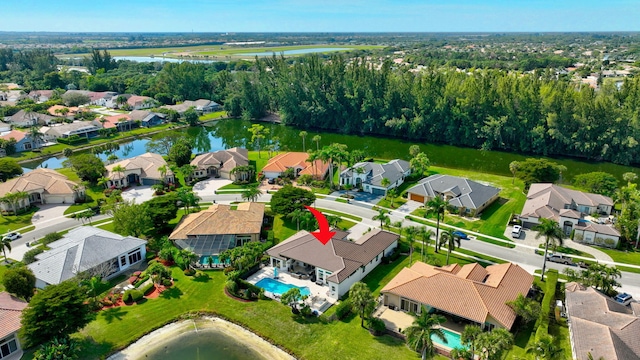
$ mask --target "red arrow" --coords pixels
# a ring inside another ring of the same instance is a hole
[[[306,208],[313,214],[317,221],[319,226],[319,231],[311,233],[314,236],[325,246],[328,242],[336,233],[331,231],[330,230],[328,222],[326,218],[322,213],[311,207],[305,205],[305,209]]]

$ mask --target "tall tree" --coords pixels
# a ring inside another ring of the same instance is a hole
[[[353,307],[355,311],[357,311],[361,319],[361,327],[365,328],[364,327],[364,322],[369,312],[373,309],[375,305],[375,301],[370,289],[365,283],[361,282],[357,282],[352,285],[350,289],[349,298]]]
[[[562,245],[563,241],[564,234],[558,223],[554,220],[550,219],[542,218],[541,217],[540,222],[534,229],[538,232],[536,235],[536,240],[543,236],[545,239],[545,249],[544,254],[543,265],[541,275],[541,281],[544,281],[544,277],[546,268],[546,264],[548,253],[549,244],[552,243]]]
[[[430,165],[430,161],[428,157],[427,157],[425,153],[420,152],[414,157],[410,161],[410,166],[413,173],[421,177],[426,174]]]
[[[451,250],[452,252],[455,248],[457,244],[458,248],[461,246],[461,241],[460,237],[455,234],[452,230],[447,229],[442,232],[439,242],[439,247],[446,246],[447,252],[446,263],[448,266]]]
[[[435,349],[432,338],[433,335],[446,343],[447,341],[444,332],[440,326],[443,323],[447,320],[443,316],[434,314],[429,314],[427,310],[422,306],[421,312],[410,327],[406,328],[404,331],[407,341],[407,345],[413,350],[420,353],[422,360],[431,359],[435,356]]]
[[[418,232],[418,228],[414,226],[409,226],[404,228],[404,229],[405,238],[409,244],[410,248],[410,261],[409,266],[414,263],[412,261],[413,250],[415,239]]]
[[[10,253],[12,249],[11,243],[11,239],[10,239],[6,237],[2,237],[0,240],[0,246],[2,249],[5,261],[7,262],[8,258],[6,254],[7,249]]]
[[[245,189],[241,195],[244,200],[254,202],[262,195],[262,191],[259,189],[257,185],[253,186],[250,186]]]
[[[270,203],[272,211],[277,214],[287,215],[297,209],[304,209],[304,205],[311,206],[314,202],[316,198],[313,192],[300,188],[294,187],[290,185],[286,185],[279,190],[279,191],[272,195]]]
[[[302,139],[303,147],[303,152],[306,152],[306,148],[305,143],[306,138],[308,135],[309,134],[305,131],[301,131],[299,134],[299,135]]]
[[[11,178],[12,178],[23,173],[23,169],[22,168],[15,159],[6,157],[4,158],[0,158],[0,181],[4,182]]]
[[[312,139],[316,144],[316,151],[318,151],[320,150],[319,145],[320,140],[321,142],[321,136],[319,135],[315,135]]]
[[[427,205],[427,212],[432,215],[436,216],[437,223],[435,240],[434,249],[437,254],[438,251],[438,247],[440,239],[439,228],[440,222],[444,217],[445,212],[447,203],[443,198],[439,196],[435,196],[427,202],[426,207]]]
[[[258,150],[258,155],[260,159],[261,141],[263,139],[269,134],[270,130],[262,125],[258,124],[253,124],[249,130],[248,130],[251,134],[251,142],[253,142]]]
[[[520,167],[520,162],[516,161],[512,161],[509,165],[509,169],[513,176],[512,180],[512,184],[514,184],[517,173]]]
[[[380,225],[381,229],[384,229],[384,224],[388,224],[390,220],[389,214],[388,210],[381,208],[377,208],[378,214],[372,217],[372,220],[380,220]]]
[[[385,199],[387,198],[388,192],[388,186],[390,185],[390,181],[389,179],[385,177],[384,179],[383,177],[380,183],[385,189]]]

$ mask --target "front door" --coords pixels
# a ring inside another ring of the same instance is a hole
[[[572,229],[573,223],[569,221],[565,221],[563,225],[563,230],[565,234],[565,235],[569,235],[571,233]]]

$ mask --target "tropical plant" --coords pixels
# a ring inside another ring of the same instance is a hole
[[[259,189],[257,185],[253,185],[255,186],[250,186],[245,189],[242,193],[241,195],[244,200],[254,202],[262,195],[262,191]]]
[[[303,150],[301,151],[306,152],[305,141],[308,134],[306,131],[301,131],[299,134],[299,136],[302,138]]]
[[[383,230],[384,229],[384,225],[389,223],[390,219],[388,210],[381,208],[377,208],[378,214],[372,217],[372,220],[380,220],[380,226]]]
[[[526,353],[534,355],[536,360],[550,360],[557,359],[561,358],[562,350],[560,347],[556,346],[554,342],[554,338],[550,335],[542,335],[526,348]]]
[[[375,305],[375,301],[372,292],[366,284],[362,282],[356,282],[351,286],[349,294],[349,298],[353,307],[354,311],[357,311],[361,319],[361,327],[365,328],[364,327],[364,322],[367,317],[373,309]]]
[[[414,226],[409,226],[404,228],[404,232],[405,236],[406,239],[409,244],[410,258],[409,266],[413,263],[412,259],[413,251],[413,245],[415,241],[417,233],[418,233],[418,228]]]
[[[29,198],[29,193],[22,191],[18,191],[16,192],[10,192],[6,194],[5,195],[0,201],[8,203],[12,208],[14,215],[17,215],[18,211],[18,205],[24,200]]]
[[[541,275],[541,281],[544,281],[544,277],[546,268],[546,264],[548,253],[549,244],[551,243],[556,244],[561,246],[563,242],[564,233],[556,221],[551,219],[541,218],[540,223],[533,229],[538,232],[536,235],[536,240],[543,236],[545,239],[545,247],[543,263]]]
[[[193,190],[192,188],[188,187],[182,187],[177,190],[177,196],[180,201],[185,208],[186,213],[190,213],[191,207],[195,207],[199,208],[198,204],[201,199]]]
[[[251,140],[255,145],[258,151],[258,156],[260,159],[261,141],[263,139],[269,134],[270,130],[262,125],[258,124],[254,124],[247,130],[252,134],[251,139]]]
[[[300,222],[302,219],[305,213],[306,212],[300,209],[296,209],[285,216],[292,219],[292,221],[295,221],[297,226],[296,228],[298,232],[300,229]]]
[[[319,148],[319,143],[321,140],[321,136],[319,135],[315,135],[312,139],[312,141],[316,142],[316,151],[317,151],[321,150]]]
[[[443,316],[434,314],[429,314],[427,310],[422,305],[421,312],[411,326],[405,329],[404,332],[407,340],[407,344],[409,348],[421,354],[422,360],[430,359],[435,356],[435,349],[432,338],[433,335],[445,343],[447,342],[444,331],[438,326],[447,320]]]
[[[466,325],[464,329],[461,334],[461,342],[467,346],[470,350],[473,358],[476,353],[476,345],[478,337],[483,333],[482,329],[476,325]]]
[[[534,300],[526,297],[522,294],[518,294],[517,298],[511,301],[506,304],[513,309],[517,316],[521,318],[523,324],[526,324],[537,319],[539,316],[541,309],[540,304]]]
[[[2,239],[0,239],[0,246],[2,247],[2,251],[6,262],[8,259],[6,253],[7,249],[10,253],[12,249],[11,245],[11,241],[10,239],[6,237],[2,237]]]
[[[282,294],[281,298],[281,302],[291,307],[292,313],[297,314],[301,313],[298,308],[297,309],[298,304],[303,298],[300,291],[300,288],[294,287]]]
[[[439,234],[440,221],[444,218],[445,211],[447,206],[447,202],[443,198],[439,196],[435,196],[426,203],[428,214],[435,215],[437,220],[436,233],[434,248],[436,253],[438,252],[438,246],[440,237]]]
[[[387,199],[388,191],[388,186],[391,184],[389,179],[387,178],[382,178],[380,183],[383,188],[384,186],[385,190],[385,199]]]
[[[418,231],[421,238],[422,239],[421,244],[421,261],[424,261],[425,255],[425,243],[428,244],[431,240],[432,235],[433,237],[433,231],[429,229],[425,226],[421,226]]]
[[[439,242],[439,248],[446,244],[447,254],[446,261],[446,265],[450,264],[449,263],[450,255],[451,251],[455,250],[456,244],[459,248],[461,245],[461,241],[460,236],[456,235],[452,230],[447,229],[442,232]]]
[[[124,185],[124,173],[126,172],[126,168],[125,168],[121,165],[119,164],[112,167],[111,171],[120,175],[119,177],[119,181],[120,179],[122,185]]]

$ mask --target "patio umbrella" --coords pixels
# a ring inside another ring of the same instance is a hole
[[[274,278],[278,278],[278,269],[276,266],[274,269]]]

